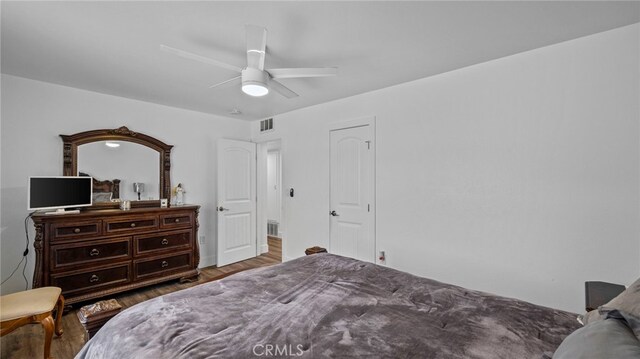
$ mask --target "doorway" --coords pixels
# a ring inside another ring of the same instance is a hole
[[[237,140],[219,139],[218,144],[217,203],[216,207],[218,228],[217,245],[217,267],[223,266],[243,260],[264,255],[279,262],[283,259],[283,242],[285,237],[284,214],[282,207],[282,146],[280,140],[258,143]],[[270,185],[272,191],[267,191]]]
[[[282,185],[282,140],[272,140],[266,142],[258,143],[257,147],[257,160],[258,178],[257,182],[258,192],[258,239],[259,253],[278,254],[282,257],[284,234],[284,215],[282,203],[283,196]]]

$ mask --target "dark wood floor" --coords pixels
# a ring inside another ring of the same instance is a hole
[[[229,274],[248,269],[272,265],[281,262],[281,241],[274,237],[269,237],[269,252],[254,258],[218,268],[214,266],[201,269],[201,273],[198,281],[184,284],[174,281],[124,293],[113,297],[125,308],[155,297],[190,287],[222,277]],[[0,358],[30,358],[42,358],[44,343],[43,330],[40,324],[25,326],[1,338]],[[85,342],[83,329],[77,318],[77,309],[74,305],[74,309],[63,316],[63,326],[64,332],[61,337],[54,336],[51,348],[51,355],[56,359],[64,359],[73,358],[80,350]]]

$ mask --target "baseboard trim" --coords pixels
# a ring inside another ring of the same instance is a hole
[[[217,260],[215,256],[205,256],[207,257],[202,257],[200,258],[200,262],[198,267],[201,268],[212,266],[217,264]]]
[[[268,244],[265,243],[260,246],[260,250],[259,254],[267,253],[268,251]]]

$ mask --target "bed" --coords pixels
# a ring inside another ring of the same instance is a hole
[[[576,319],[576,314],[539,306],[522,301],[463,288],[412,275],[385,267],[331,254],[316,254],[273,266],[245,271],[218,281],[207,283],[152,299],[129,308],[111,319],[82,349],[76,358],[233,358],[266,357],[346,358],[360,357],[389,358],[540,358],[556,349],[565,337],[581,326]]]

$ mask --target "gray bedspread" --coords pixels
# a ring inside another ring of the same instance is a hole
[[[387,358],[542,358],[544,351],[554,351],[564,338],[579,326],[575,314],[534,305],[526,302],[461,288],[376,265],[330,254],[315,254],[274,266],[242,272],[218,281],[207,283],[152,299],[129,308],[112,319],[85,345],[76,358],[234,358],[267,357],[347,358],[352,357]]]

